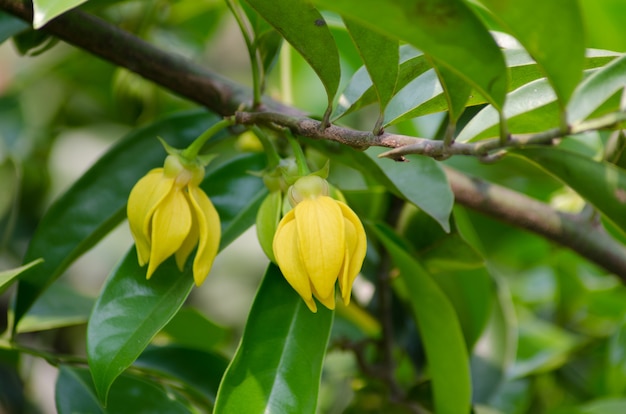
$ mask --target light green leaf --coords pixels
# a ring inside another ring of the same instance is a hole
[[[591,402],[582,406],[575,414],[623,414],[626,410],[626,399],[610,399],[599,399]]]
[[[626,324],[624,320],[609,339],[606,355],[605,376],[606,394],[617,396],[622,395],[626,389]]]
[[[486,99],[496,108],[501,109],[504,103],[507,87],[507,79],[505,63],[501,52],[493,38],[478,18],[464,1],[458,0],[395,0],[385,2],[383,13],[380,4],[377,0],[316,0],[314,2],[331,10],[358,21],[365,27],[407,42],[418,48],[471,84]]]
[[[40,29],[51,20],[67,11],[76,7],[86,2],[88,0],[33,0],[33,27],[36,29]]]
[[[246,0],[252,7],[278,31],[283,35],[285,39],[300,53],[318,75],[328,95],[329,109],[337,91],[341,75],[338,50],[332,35],[324,19],[318,11],[306,0]]]
[[[553,0],[548,2],[541,0],[527,0],[523,2],[492,0],[481,0],[491,11],[496,19],[511,32],[543,69],[555,91],[561,105],[561,109],[565,107],[575,87],[581,79],[584,62],[584,47],[585,43],[582,17],[578,6],[578,2],[569,0]],[[555,30],[555,19],[558,15],[558,30]]]
[[[613,95],[618,92],[624,91],[626,83],[626,56],[622,56],[596,71],[584,80],[575,91],[568,108],[568,123],[573,124],[584,120]],[[619,107],[614,109],[619,111]]]
[[[173,398],[170,392],[161,386],[138,377],[125,375],[112,387],[109,402],[106,407],[99,403],[88,369],[61,365],[57,379],[55,394],[56,407],[59,414],[87,413],[92,414],[134,414],[141,413],[164,414],[189,414],[193,412],[181,402]]]
[[[303,301],[284,279],[279,269],[275,265],[270,264],[251,309],[243,336],[236,354],[226,372],[220,386],[214,412],[216,414],[245,413],[285,413],[314,414],[316,409],[321,371],[334,313],[319,305],[317,313],[312,313]]]
[[[343,18],[345,24],[362,58],[377,93],[382,113],[394,93],[399,70],[399,46],[398,41],[366,28],[354,21],[348,18]]]
[[[626,216],[624,212],[626,208],[626,171],[606,162],[598,162],[579,154],[555,148],[535,147],[531,147],[511,152],[525,157],[531,160],[563,182],[592,204],[619,228],[626,233]]]
[[[430,375],[432,379],[435,409],[438,414],[453,414],[464,413],[470,411],[471,395],[471,384],[467,349],[455,310],[449,300],[422,266],[388,234],[393,230],[373,225],[372,230],[391,255],[393,262],[400,270],[400,276],[395,283],[403,285],[406,290],[409,302],[425,349]]]
[[[17,268],[7,270],[0,272],[0,294],[10,287],[12,283],[16,281],[18,277],[25,271],[43,262],[43,259],[40,258],[32,261],[24,265]]]

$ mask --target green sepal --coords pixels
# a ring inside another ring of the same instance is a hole
[[[267,256],[272,262],[276,263],[273,251],[273,240],[280,220],[282,215],[283,195],[281,191],[272,191],[267,196],[262,203],[258,211],[256,219],[256,224],[257,236],[262,249]]]

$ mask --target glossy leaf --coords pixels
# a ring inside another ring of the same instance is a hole
[[[0,44],[2,43],[14,35],[30,27],[26,22],[2,11],[0,11]]]
[[[522,3],[509,1],[491,0],[481,0],[491,11],[496,19],[507,28],[533,57],[543,69],[561,102],[561,108],[565,107],[574,89],[581,79],[584,62],[584,47],[585,43],[583,23],[578,3],[567,0],[556,0],[548,2],[541,0],[527,0]],[[558,15],[558,30],[555,30],[555,19]]]
[[[391,255],[394,264],[400,270],[400,278],[397,282],[405,286],[411,308],[424,346],[433,388],[436,413],[447,414],[469,412],[471,397],[471,385],[468,354],[460,325],[454,308],[448,299],[424,268],[389,235],[390,230],[375,225],[372,229]]]
[[[339,97],[333,118],[336,119],[377,101],[377,94],[370,77],[365,66],[363,66],[356,71],[343,92]],[[399,50],[399,61],[400,61],[395,91],[399,90],[416,77],[431,68],[430,65],[421,52],[408,45],[402,45]]]
[[[431,158],[416,156],[408,156],[409,163],[401,163],[386,159],[379,158],[378,154],[384,152],[384,148],[376,148],[372,147],[364,152],[377,165],[382,173],[393,185],[403,197],[417,206],[436,220],[446,232],[450,230],[449,217],[452,210],[454,198],[446,177],[439,164]]]
[[[12,283],[16,281],[19,276],[25,271],[43,262],[43,259],[37,259],[17,268],[5,270],[0,273],[0,294],[2,294]]]
[[[270,264],[251,309],[240,345],[224,376],[219,390],[214,413],[261,413],[272,412],[315,413],[317,402],[321,371],[334,313],[319,305],[317,313],[310,312],[304,302],[285,280],[277,267]]]
[[[151,347],[145,350],[132,366],[148,369],[153,373],[181,382],[184,386],[184,390],[203,398],[206,405],[211,406],[214,402],[221,379],[228,364],[228,360],[224,357],[213,352],[173,345],[175,346]]]
[[[105,407],[99,403],[88,369],[61,365],[57,379],[55,394],[56,408],[59,414],[87,413],[94,414],[135,414],[140,413],[167,414],[188,414],[193,412],[179,401],[171,397],[170,393],[161,386],[137,377],[125,375],[121,377],[112,389],[108,405]]]
[[[329,107],[333,100],[337,91],[341,75],[340,71],[339,56],[335,42],[324,19],[318,11],[306,0],[246,0],[252,7],[278,31],[284,36],[285,40],[291,44],[304,58],[318,75],[328,95]]]
[[[545,78],[536,80],[525,85],[512,92],[509,96],[504,111],[504,115],[507,119],[507,124],[511,132],[518,133],[527,133],[538,132],[550,127],[555,127],[559,125],[559,115],[557,110],[547,110],[548,105],[556,102],[556,96],[552,88]],[[498,136],[499,112],[492,106],[487,106],[471,119],[457,137],[457,141],[466,142],[475,139]],[[514,117],[521,115],[526,115],[536,110],[536,119],[530,116],[520,122],[521,126],[517,127]]]
[[[152,339],[180,308],[190,292],[193,285],[193,277],[189,266],[181,273],[171,259],[160,265],[150,280],[146,280],[146,269],[139,266],[134,247],[113,273],[107,282],[95,305],[89,321],[87,332],[87,353],[95,387],[100,401],[106,403],[111,384],[127,367],[131,365]]]
[[[67,11],[76,7],[86,2],[88,0],[33,0],[33,27],[36,29],[40,29],[51,20]]]
[[[624,232],[626,232],[626,217],[624,213],[626,206],[626,171],[606,162],[599,162],[579,154],[554,148],[532,147],[521,150],[517,150],[513,152],[531,160],[563,182],[592,204]]]
[[[596,71],[582,82],[575,92],[568,108],[568,122],[571,124],[584,120],[613,95],[618,92],[623,91],[626,84],[626,55],[615,60]],[[619,111],[619,107],[614,109]]]
[[[345,25],[356,46],[363,61],[377,93],[382,113],[395,91],[399,68],[399,46],[398,41],[371,30],[348,18],[344,18]]]
[[[507,88],[506,70],[503,56],[493,38],[465,2],[458,0],[394,0],[385,3],[384,13],[381,13],[380,4],[377,0],[360,1],[356,0],[315,0],[315,3],[360,22],[366,27],[407,42],[421,50],[468,82],[496,108],[501,109],[504,103]]]
[[[434,67],[443,90],[448,106],[448,110],[450,121],[455,125],[463,112],[468,101],[472,90],[470,85],[456,73],[445,66],[435,64]]]
[[[24,261],[28,262],[41,257],[45,260],[43,264],[25,272],[19,283],[15,306],[15,318],[16,324],[46,287],[59,277],[62,272],[77,258],[92,247],[124,218],[126,201],[132,187],[145,173],[151,169],[162,165],[166,153],[155,138],[162,135],[170,145],[181,148],[187,145],[210,125],[218,120],[217,116],[208,114],[204,111],[195,111],[182,114],[178,114],[131,133],[114,146],[79,179],[67,192],[54,202],[42,219],[30,243]]]

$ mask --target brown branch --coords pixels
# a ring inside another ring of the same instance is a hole
[[[162,51],[148,43],[94,16],[75,9],[48,23],[42,30],[117,65],[124,67],[190,100],[198,103],[221,115],[231,115],[251,103],[251,91],[188,60]],[[510,190],[472,179],[451,170],[446,171],[457,201],[467,206],[516,226],[530,230],[573,250],[626,280],[626,250],[598,228],[571,216],[555,212],[549,206]],[[265,109],[275,111],[257,113],[239,112],[236,117],[240,124],[258,124],[280,128],[290,128],[295,134],[312,138],[337,141],[360,149],[374,145],[398,149],[385,155],[400,160],[404,154],[412,153],[438,157],[461,154],[488,157],[499,156],[491,152],[503,148],[498,139],[481,141],[477,143],[452,143],[446,146],[443,142],[386,133],[381,135],[334,126],[323,129],[318,121],[305,117],[301,111],[269,99],[264,102]],[[625,119],[626,113],[617,113],[607,117],[572,126],[569,131],[557,129],[538,134],[513,136],[505,145],[510,147],[549,142],[568,133],[577,133],[590,129],[607,128]],[[28,22],[32,22],[32,7],[21,0],[0,0],[0,8]]]

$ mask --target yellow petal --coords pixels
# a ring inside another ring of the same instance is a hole
[[[150,235],[149,228],[153,214],[157,206],[168,193],[173,184],[173,180],[164,178],[163,175],[163,168],[158,168],[152,170],[137,182],[131,191],[128,199],[127,208],[127,213],[130,229],[136,244],[139,263],[142,266],[149,261],[150,255]]]
[[[318,300],[326,307],[331,310],[335,310],[335,293],[334,289],[333,289],[331,294],[327,297],[321,297],[312,285],[312,292],[314,297]]]
[[[221,234],[221,229],[219,216],[214,206],[206,194],[200,188],[193,186],[189,186],[189,193],[191,201],[192,212],[198,224],[199,240],[198,248],[193,265],[193,273],[195,282],[197,286],[201,285],[210,271],[214,260],[217,254],[219,246]]]
[[[151,253],[148,267],[147,278],[150,278],[152,274],[160,264],[179,249],[189,233],[191,226],[191,212],[186,198],[180,189],[174,188],[161,202],[155,212],[152,222]]]
[[[304,300],[312,311],[316,311],[316,306],[312,300],[311,283],[301,258],[299,250],[297,231],[295,220],[294,210],[290,210],[283,218],[280,222],[275,235],[273,243],[273,251],[278,265],[286,280],[292,287]]]
[[[199,237],[199,228],[197,215],[192,205],[191,197],[188,193],[184,192],[183,193],[187,199],[188,205],[192,206],[191,210],[191,214],[192,220],[190,230],[187,236],[181,246],[175,254],[176,263],[178,268],[182,271],[189,256],[198,243]]]
[[[342,275],[340,278],[340,288],[345,305],[349,304],[350,298],[350,293],[354,280],[360,271],[366,254],[367,246],[367,241],[365,232],[362,223],[356,214],[345,204],[338,201],[339,206],[345,219],[346,249],[346,259]]]
[[[336,201],[326,196],[320,196],[312,199],[307,198],[297,204],[294,209],[296,220],[299,250],[305,267],[313,285],[321,297],[327,298],[333,291],[335,283],[342,267],[345,251],[345,240],[344,221],[341,210]]]

